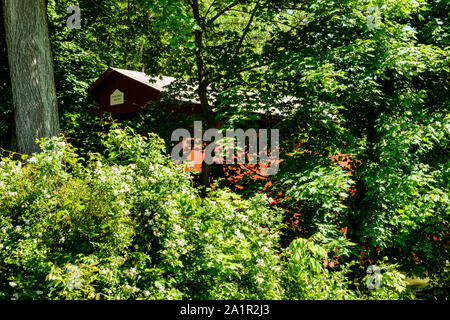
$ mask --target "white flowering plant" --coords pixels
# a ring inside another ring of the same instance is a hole
[[[164,142],[153,133],[146,137],[137,135],[132,129],[115,126],[103,136],[104,152],[89,153],[82,159],[75,148],[61,137],[41,141],[42,151],[24,160],[0,159],[0,299],[217,299],[354,298],[357,293],[349,287],[346,275],[351,269],[331,273],[323,264],[325,246],[302,239],[295,240],[289,248],[281,248],[282,212],[269,204],[270,200],[264,195],[258,194],[246,199],[226,189],[214,189],[204,198],[200,197],[191,176],[182,165],[174,164],[164,152]],[[389,290],[383,296],[393,294]]]
[[[281,298],[282,290],[277,281],[277,272],[281,267],[276,256],[280,218],[279,212],[270,208],[262,195],[245,201],[229,191],[216,191],[203,200],[194,187],[190,174],[164,154],[164,143],[155,135],[144,137],[137,135],[131,130],[113,126],[108,134],[103,135],[105,153],[91,153],[85,158],[79,157],[75,148],[61,137],[41,141],[42,152],[33,155],[24,162],[3,157],[0,166],[0,298],[7,299],[175,299],[201,297],[206,298]]]

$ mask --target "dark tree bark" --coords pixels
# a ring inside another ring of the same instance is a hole
[[[59,134],[59,125],[52,59],[48,31],[45,0],[2,0],[3,8],[8,57],[13,97],[16,145],[18,153],[29,154],[40,151],[35,141],[40,138],[51,137]]]
[[[199,99],[204,119],[208,129],[214,129],[217,125],[216,115],[208,99],[208,86],[216,80],[220,79],[223,75],[213,78],[209,72],[208,63],[205,59],[206,45],[206,32],[214,23],[219,18],[227,12],[245,1],[241,0],[235,0],[219,10],[212,18],[208,19],[208,14],[210,10],[214,5],[216,1],[212,2],[206,14],[202,16],[200,8],[201,2],[198,0],[185,0],[191,6],[193,17],[199,27],[194,32],[195,44],[196,50],[195,57],[197,69],[197,73],[196,78],[198,86],[197,92]],[[260,4],[257,0],[248,22],[243,30],[241,36],[234,52],[235,58],[238,56],[245,39],[249,32]],[[210,186],[211,182],[212,165],[202,162],[202,170],[200,178],[200,182],[203,187],[202,195],[206,194],[205,189]],[[255,68],[251,66],[248,70]],[[244,69],[238,73],[245,71]]]
[[[197,75],[197,80],[199,85],[197,91],[200,101],[201,108],[207,125],[207,129],[212,129],[216,127],[216,122],[214,113],[208,100],[207,92],[208,82],[206,78],[206,69],[203,54],[203,27],[202,30],[195,30],[195,42],[197,50],[196,53]],[[204,188],[202,194],[204,197],[206,194],[206,188],[210,186],[210,180],[212,168],[212,165],[202,162],[202,170],[200,180],[201,184]],[[194,18],[199,25],[203,25],[202,19],[200,15],[198,0],[193,0],[191,3]]]
[[[360,167],[364,166],[364,164],[371,162],[378,162],[378,156],[375,150],[375,147],[379,141],[376,130],[376,124],[380,114],[388,112],[388,108],[387,101],[391,99],[395,91],[395,77],[394,70],[389,69],[384,71],[385,78],[377,81],[381,89],[385,96],[385,103],[378,108],[367,108],[366,114],[367,122],[366,132],[367,148],[366,154],[360,159],[361,163],[354,168],[359,177],[356,182],[356,193],[354,198],[353,209],[357,212],[370,212],[372,206],[376,205],[376,203],[371,203],[367,198],[367,193],[369,190],[362,176],[358,172]],[[363,214],[356,217],[350,218],[349,223],[350,230],[358,230],[357,226],[361,225],[363,223],[354,219],[368,219]],[[359,234],[359,238],[365,235]]]

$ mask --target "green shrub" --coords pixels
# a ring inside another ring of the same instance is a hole
[[[316,242],[317,234],[309,239],[305,239],[299,238],[293,241],[285,253],[285,257],[287,261],[287,270],[284,279],[286,290],[286,296],[291,299],[357,299],[356,294],[349,288],[350,282],[345,275],[350,272],[350,265],[343,265],[341,269],[332,271],[324,267],[323,261],[328,258],[328,251],[322,246]]]
[[[365,268],[356,261],[339,265],[331,269],[324,266],[323,261],[329,259],[330,253],[326,249],[327,246],[318,243],[324,239],[323,235],[316,234],[307,240],[301,238],[294,240],[284,254],[286,261],[287,269],[284,275],[284,286],[286,289],[286,297],[290,299],[329,300],[367,299],[383,299],[392,300],[414,298],[406,290],[405,276],[396,270],[397,265],[387,264],[385,260],[381,261],[379,267],[379,288],[373,288],[371,291],[368,287],[368,279],[371,274],[366,274],[366,269],[362,277],[357,270]]]
[[[350,265],[343,265],[336,269],[325,268],[324,259],[334,258],[334,248],[340,247],[344,256],[351,245],[344,238],[334,242],[319,234],[310,239],[295,239],[287,251],[279,246],[282,214],[278,209],[271,208],[266,196],[260,194],[246,200],[227,190],[219,189],[210,192],[206,198],[201,198],[194,187],[190,174],[164,154],[164,142],[154,134],[146,138],[135,134],[131,128],[122,129],[112,124],[111,131],[103,137],[103,154],[89,153],[84,160],[71,145],[60,138],[41,141],[42,152],[31,157],[25,162],[4,158],[0,161],[0,299],[293,299],[350,299],[364,296],[351,288]],[[396,298],[389,286],[383,296]]]
[[[280,279],[281,263],[276,251],[279,237],[281,215],[267,206],[267,199],[260,195],[248,200],[242,200],[239,196],[223,190],[219,190],[210,194],[206,200],[203,209],[192,218],[189,231],[191,237],[189,241],[194,247],[193,254],[186,263],[192,266],[193,275],[188,282],[192,297],[202,299],[280,299],[283,295]]]
[[[131,129],[121,129],[114,126],[104,140],[105,155],[89,154],[89,159],[80,159],[71,145],[57,138],[42,142],[42,152],[34,155],[24,164],[10,159],[2,159],[0,166],[0,294],[1,298],[50,299],[131,299],[224,298],[279,298],[282,291],[277,281],[278,260],[275,255],[279,226],[279,215],[267,206],[266,201],[260,196],[244,201],[228,191],[212,192],[207,199],[201,199],[194,188],[189,174],[163,154],[164,144],[156,135],[146,138],[133,134]]]

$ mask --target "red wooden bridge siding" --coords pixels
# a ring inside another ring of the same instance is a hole
[[[110,68],[87,90],[98,104],[100,108],[96,113],[103,113],[107,112],[116,115],[131,113],[139,111],[145,106],[148,101],[154,101],[159,99],[161,95],[159,91],[134,79],[125,76]],[[124,103],[119,105],[110,106],[110,95],[117,89],[124,93]]]

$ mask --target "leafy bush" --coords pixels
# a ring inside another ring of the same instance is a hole
[[[78,156],[75,149],[61,137],[42,141],[42,152],[29,158],[26,163],[6,158],[0,161],[0,299],[285,299],[342,299],[357,298],[358,294],[350,288],[349,265],[342,265],[339,271],[329,269],[324,262],[338,244],[318,235],[311,239],[296,239],[287,251],[279,246],[282,214],[278,209],[271,208],[266,196],[260,194],[248,200],[226,190],[212,190],[206,198],[199,197],[190,176],[182,166],[176,165],[164,153],[164,142],[154,134],[147,138],[134,134],[132,128],[122,129],[113,125],[110,132],[103,137],[104,154],[90,153],[85,160]]]
[[[449,277],[447,266],[449,253],[448,241],[450,204],[449,197],[449,172],[448,149],[450,133],[450,116],[436,113],[432,115],[417,110],[417,115],[409,112],[402,116],[386,118],[378,127],[381,137],[381,143],[376,149],[380,161],[363,165],[365,183],[371,192],[366,196],[373,203],[371,212],[362,212],[358,219],[361,242],[366,241],[373,247],[378,247],[399,264],[406,273],[421,277],[440,278],[441,281]]]
[[[267,199],[260,195],[248,200],[242,200],[237,195],[221,190],[210,194],[203,209],[192,220],[190,231],[191,238],[189,242],[194,246],[193,256],[187,257],[195,275],[189,280],[188,285],[191,290],[190,297],[205,299],[278,299],[282,297],[283,290],[279,280],[279,276],[282,266],[275,250],[278,243],[281,216],[267,206]]]
[[[365,291],[367,299],[388,300],[393,300],[403,298],[407,298],[408,293],[406,283],[404,280],[405,276],[396,269],[398,266],[394,264],[387,264],[387,260],[386,258],[378,263],[378,267],[380,272],[380,287],[376,290],[367,290],[366,286],[364,291]],[[368,275],[363,279],[363,283],[367,283],[367,281],[370,275]]]
[[[342,270],[331,272],[324,267],[323,260],[327,259],[328,255],[326,250],[315,242],[315,236],[310,239],[304,239],[300,238],[293,241],[288,248],[287,257],[290,258],[287,263],[288,269],[285,280],[287,289],[287,297],[295,299],[356,299],[356,295],[353,291],[349,289],[349,281],[344,277],[349,271],[348,266],[344,266]]]
[[[405,276],[396,270],[397,265],[388,264],[386,259],[382,260],[377,268],[379,268],[379,274],[375,274],[381,287],[370,290],[368,286],[371,274],[366,274],[366,270],[363,270],[363,276],[357,271],[365,268],[356,261],[348,263],[342,264],[332,269],[324,267],[323,261],[329,259],[329,252],[324,248],[328,247],[319,243],[323,239],[323,235],[316,234],[308,239],[304,239],[300,238],[293,241],[285,253],[287,269],[284,275],[283,279],[286,290],[286,297],[292,299],[309,299],[314,300],[321,299],[334,300],[363,299],[368,300],[374,299],[383,300],[410,299],[415,297],[406,288]]]
[[[278,260],[274,254],[278,236],[279,215],[267,206],[262,196],[242,201],[235,195],[225,191],[211,193],[207,199],[201,199],[193,187],[189,174],[163,154],[163,143],[156,135],[147,139],[116,127],[105,138],[105,155],[90,154],[88,159],[79,158],[72,147],[61,139],[42,141],[42,152],[34,155],[25,163],[3,158],[0,165],[0,247],[0,297],[57,299],[92,298],[122,299],[133,298],[179,298],[186,297],[209,298],[271,298],[280,296],[282,290],[276,282]]]

